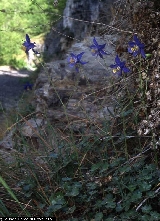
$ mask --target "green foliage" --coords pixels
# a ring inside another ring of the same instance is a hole
[[[1,200],[0,201],[0,216],[3,217],[7,217],[5,216],[9,217],[10,216],[10,212],[9,211]]]
[[[23,208],[26,215],[28,216],[30,215],[28,211],[25,211],[25,208],[24,208],[23,207],[20,202],[17,198],[16,196],[6,182],[3,178],[3,177],[0,176],[0,183],[6,190],[14,201],[19,205],[22,210],[23,210]],[[2,203],[4,202],[0,201],[0,207],[2,212],[2,216],[6,215],[10,215],[13,213],[9,214],[8,208],[7,210],[6,206]]]
[[[56,14],[61,14],[65,6],[66,0],[61,0],[56,8],[53,5],[53,3],[47,1],[39,0],[34,1],[34,0],[27,1],[23,0],[20,2],[17,0],[13,0],[9,1],[1,0],[0,5],[0,65],[10,65],[21,68],[23,64],[23,61],[25,57],[25,53],[22,50],[22,44],[25,39],[25,34],[28,33],[33,41],[34,36],[36,36],[40,34],[45,33],[50,30],[50,26],[54,24],[57,19],[61,17]]]
[[[71,217],[77,221],[86,220],[133,220],[141,221],[146,220],[159,220],[160,214],[157,208],[157,204],[159,205],[160,201],[158,196],[159,192],[157,191],[160,179],[158,170],[156,165],[152,163],[148,164],[145,155],[137,156],[132,160],[128,160],[124,157],[109,157],[107,151],[104,153],[103,145],[92,144],[89,148],[89,144],[85,146],[77,156],[77,149],[74,150],[63,143],[57,141],[59,152],[49,151],[45,151],[45,145],[43,145],[43,153],[37,162],[34,156],[38,154],[29,148],[25,153],[22,148],[27,146],[28,142],[19,136],[17,151],[19,148],[20,154],[17,158],[17,165],[12,168],[14,172],[14,177],[17,172],[21,174],[16,185],[22,190],[17,194],[23,203],[29,199],[33,199],[30,205],[34,210],[34,215],[49,217],[57,217],[57,220],[69,221]],[[22,141],[23,145],[20,151],[20,141]],[[102,158],[105,154],[108,155],[105,159]],[[11,210],[10,213],[14,213],[18,211]],[[86,155],[86,161],[82,161]],[[20,171],[26,171],[25,175]],[[89,157],[92,152],[92,159]],[[111,154],[115,154],[114,149]],[[104,145],[107,145],[107,140]],[[21,155],[26,156],[21,158]],[[37,202],[35,207],[34,202]]]

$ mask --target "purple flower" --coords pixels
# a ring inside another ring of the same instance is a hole
[[[79,65],[83,65],[87,63],[89,62],[87,62],[81,61],[81,59],[83,55],[85,52],[81,52],[80,54],[76,55],[72,53],[71,53],[69,58],[68,59],[68,60],[70,67],[74,67],[75,66],[77,73],[79,70]]]
[[[141,54],[143,58],[147,58],[146,57],[144,50],[145,45],[142,43],[140,41],[136,35],[133,36],[134,41],[132,42],[127,43],[129,44],[128,51],[128,52],[133,54],[133,56],[138,56],[136,55]]]
[[[31,48],[32,50],[35,54],[39,54],[40,53],[36,51],[35,52],[34,47],[36,47],[35,43],[36,45],[35,41],[34,43],[31,43],[30,38],[28,34],[26,34],[26,42],[25,40],[23,44],[22,44],[26,49],[25,53],[26,52],[28,55],[28,52]]]
[[[31,84],[28,82],[24,84],[24,90],[29,91],[27,90],[32,90],[33,84]]]
[[[119,59],[118,54],[115,59],[115,64],[110,65],[111,69],[112,68],[114,69],[112,70],[114,74],[118,74],[118,76],[121,76],[122,74],[122,70],[125,74],[126,73],[130,72],[129,67],[128,69],[125,65],[125,62],[120,61],[120,57]]]
[[[93,45],[90,46],[92,55],[95,56],[96,55],[97,56],[101,56],[99,57],[103,58],[103,55],[109,55],[102,49],[104,49],[106,44],[100,45],[98,44],[95,38],[95,36],[93,40]]]

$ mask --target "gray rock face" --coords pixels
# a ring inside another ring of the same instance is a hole
[[[89,26],[91,26],[91,24],[87,22],[94,22],[98,21],[99,17],[99,1],[97,0],[92,1],[90,0],[86,1],[68,0],[66,4],[66,7],[63,14],[64,15],[63,22],[63,26],[64,28],[68,28],[74,33],[75,37],[78,37],[79,39],[84,38],[87,33]]]
[[[99,28],[97,25],[92,23],[93,22],[102,22],[108,25],[111,19],[111,7],[113,3],[116,0],[105,0],[101,1],[97,0],[67,0],[66,5],[66,7],[63,14],[63,19],[59,21],[59,22],[56,27],[55,27],[47,34],[45,42],[44,52],[46,60],[47,61],[52,57],[57,57],[62,56],[63,51],[64,52],[70,47],[73,40],[78,41],[76,40],[80,41],[87,37],[87,36],[95,34]]]
[[[65,28],[69,28],[70,31],[74,33],[74,36],[80,40],[85,38],[88,34],[90,32],[98,25],[91,23],[96,22],[100,22],[103,16],[103,22],[104,20],[105,24],[109,24],[111,17],[111,12],[110,8],[114,1],[115,0],[106,0],[102,1],[96,0],[87,0],[89,1],[83,0],[79,1],[75,0],[68,0],[66,4],[66,7],[63,14],[64,18],[63,19],[63,27]],[[105,21],[104,18],[104,16],[105,17]]]
[[[57,60],[53,62],[46,63],[45,68],[40,74],[35,84],[35,94],[33,104],[36,108],[37,116],[38,117],[45,113],[50,122],[54,122],[54,127],[57,123],[57,128],[63,129],[65,124],[65,128],[71,129],[76,128],[76,130],[87,127],[88,124],[101,124],[106,119],[110,120],[112,112],[114,115],[114,103],[109,93],[112,88],[110,81],[113,80],[116,82],[116,77],[113,78],[111,71],[110,64],[114,63],[115,55],[114,47],[107,43],[105,50],[110,54],[105,56],[105,61],[100,58],[92,56],[88,46],[92,44],[93,37],[88,37],[85,41],[73,44],[71,48],[67,52],[64,60]],[[90,62],[83,66],[80,72],[76,72],[75,67],[71,68],[67,62],[67,58],[71,52],[75,53],[76,55],[82,52],[85,52],[82,60]],[[99,44],[103,44],[104,40],[99,37],[95,37]],[[108,42],[112,40],[114,36],[107,35]]]

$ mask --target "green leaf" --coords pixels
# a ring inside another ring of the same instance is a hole
[[[97,200],[95,206],[93,207],[97,208],[101,208],[102,204],[102,201],[101,200]]]
[[[116,207],[116,203],[114,202],[109,202],[104,206],[107,208],[114,209]]]
[[[102,164],[100,172],[102,173],[103,172],[107,170],[109,166],[110,165],[106,162]]]
[[[127,188],[132,192],[135,190],[137,185],[128,185]]]
[[[93,195],[99,191],[96,190],[91,190],[93,191],[89,191],[88,194]]]
[[[120,173],[125,173],[130,171],[131,169],[131,167],[127,165],[127,166],[120,167],[119,169]]]
[[[152,185],[144,181],[143,183],[142,181],[140,185],[139,188],[142,192],[145,192],[151,189]]]
[[[157,211],[152,211],[150,214],[152,218],[151,220],[158,221],[160,220],[160,213],[155,212]]]
[[[131,203],[127,202],[127,204],[125,206],[125,211],[128,211],[130,208]]]
[[[133,192],[131,197],[130,200],[132,202],[136,202],[140,199],[142,198],[142,192],[138,190],[137,190]]]
[[[79,195],[79,188],[75,186],[74,185],[70,191],[66,193],[66,196],[71,196],[75,197],[75,196]]]
[[[67,209],[69,210],[65,213],[67,214],[71,214],[75,211],[76,207],[74,204],[74,206]]]
[[[56,198],[51,201],[51,204],[54,205],[59,204],[60,205],[64,205],[65,203],[64,197],[60,195],[59,194]]]
[[[23,211],[24,209],[27,217],[28,216],[29,218],[30,214],[27,210],[25,210],[16,196],[8,185],[2,177],[0,175],[0,182],[5,189],[6,189],[10,196],[14,199],[17,204],[19,204],[19,205]]]
[[[122,205],[120,204],[118,204],[116,208],[116,212],[121,212],[123,209]]]
[[[96,189],[97,185],[98,184],[92,182],[90,183],[89,183],[86,185],[88,190],[92,190]]]
[[[125,162],[126,159],[121,157],[119,157],[119,158],[114,160],[110,165],[110,167],[115,167],[124,162]]]
[[[101,212],[100,212],[96,214],[94,220],[97,221],[101,221],[103,217],[103,213]]]
[[[10,217],[11,216],[10,213],[2,201],[0,199],[0,216],[3,217]]]
[[[66,203],[64,197],[60,195],[58,195],[58,196],[53,199],[52,198],[51,204],[48,208],[47,212],[46,213],[47,216],[49,216],[54,212],[58,211],[59,209],[63,208]]]
[[[68,181],[72,180],[72,178],[66,177],[65,177],[61,179],[63,180],[61,181]]]
[[[151,54],[146,54],[146,57],[149,58],[153,55]]]
[[[142,212],[145,213],[150,213],[150,212],[152,209],[153,208],[149,205],[146,205],[142,207]]]
[[[116,203],[113,201],[115,201],[112,194],[107,194],[107,195],[103,200],[101,203],[103,206],[104,204],[106,208],[112,208],[112,209],[116,207]]]
[[[150,218],[150,216],[146,214],[142,216],[141,215],[141,220],[144,221],[151,221]]]
[[[155,192],[154,191],[150,191],[145,194],[150,198],[154,198],[155,196]]]
[[[101,167],[102,162],[100,162],[96,164],[93,164],[91,168],[91,172],[94,172]]]

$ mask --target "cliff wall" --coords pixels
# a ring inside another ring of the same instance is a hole
[[[73,39],[77,40],[75,41],[80,41],[84,39],[85,37],[93,35],[98,30],[97,25],[92,23],[93,22],[99,22],[104,21],[102,22],[108,25],[111,19],[111,7],[114,1],[115,0],[102,0],[104,1],[96,0],[67,0],[65,9],[63,15],[63,17],[59,22],[56,27],[52,28],[50,32],[50,33],[47,34],[45,44],[45,53],[46,61],[48,61],[50,57],[54,57],[56,58],[62,55],[62,52],[66,50],[70,46]]]

